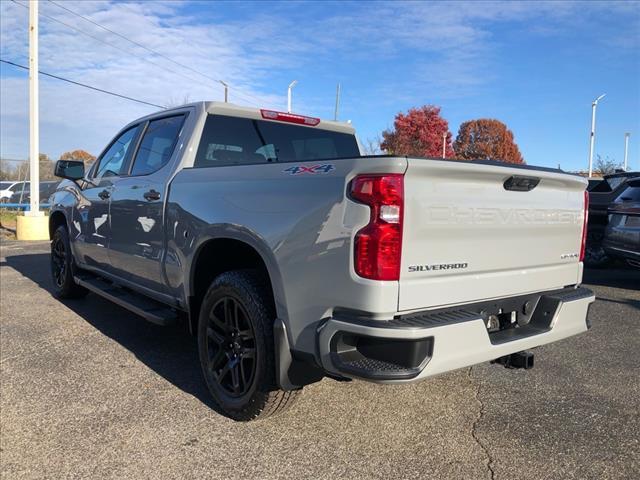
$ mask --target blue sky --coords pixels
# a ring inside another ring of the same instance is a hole
[[[622,161],[625,131],[631,132],[630,166],[640,170],[640,2],[244,2],[158,2],[62,1],[62,5],[204,74],[198,74],[156,56],[75,16],[49,2],[41,2],[41,12],[113,45],[106,45],[42,16],[40,24],[41,70],[158,104],[179,103],[183,100],[222,100],[222,88],[214,81],[221,78],[231,85],[230,99],[235,103],[285,109],[287,84],[294,79],[300,80],[294,91],[294,111],[332,119],[337,81],[342,83],[341,120],[351,119],[363,140],[373,138],[392,124],[395,113],[424,104],[440,105],[454,137],[462,121],[484,117],[500,119],[511,129],[528,164],[558,166],[568,170],[586,169],[591,101],[603,92],[608,94],[598,108],[596,153]],[[82,148],[96,154],[123,124],[154,109],[42,77],[41,81],[41,150],[54,158],[66,150]],[[3,64],[0,68],[0,155],[12,158],[26,157],[28,146],[28,89],[25,72]],[[27,10],[11,1],[0,2],[1,58],[27,64]]]

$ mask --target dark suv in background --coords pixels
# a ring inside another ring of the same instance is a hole
[[[600,182],[594,182],[590,181],[588,189],[589,195],[589,208],[587,242],[585,254],[585,265],[589,267],[603,267],[612,259],[605,250],[603,246],[603,242],[609,219],[609,207],[627,188],[629,182],[635,179],[640,179],[640,172],[622,172],[606,175]]]
[[[608,223],[604,233],[603,244],[604,251],[608,256],[624,260],[632,266],[640,269],[640,177],[625,183],[625,189],[608,208]]]

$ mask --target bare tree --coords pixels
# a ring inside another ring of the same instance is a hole
[[[381,136],[379,134],[375,136],[368,138],[365,140],[361,141],[362,150],[365,155],[379,155],[383,153],[380,146],[382,142]]]
[[[0,180],[21,181],[29,181],[30,166],[29,159],[0,159]],[[45,154],[41,153],[39,155],[39,176],[41,181],[57,179],[53,174],[54,162]]]
[[[173,108],[181,106],[190,103],[190,98],[189,94],[185,94],[181,100],[177,97],[171,96],[167,102],[166,104],[166,108]]]
[[[615,171],[622,168],[622,164],[614,160],[616,159],[611,159],[607,156],[603,158],[598,153],[595,165],[597,171],[604,175],[615,173]]]

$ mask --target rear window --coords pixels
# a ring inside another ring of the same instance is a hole
[[[619,197],[617,201],[627,201],[640,202],[640,185],[634,186],[636,185],[628,187]]]
[[[601,193],[606,193],[611,192],[623,183],[628,180],[629,177],[625,176],[610,176],[599,181],[592,186],[590,185],[588,189],[590,192]]]
[[[210,115],[206,121],[195,161],[195,167],[219,166],[300,161],[360,156],[356,140],[353,135],[314,128],[294,125],[284,123],[216,115]]]

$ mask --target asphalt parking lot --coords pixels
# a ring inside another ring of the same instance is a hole
[[[198,365],[195,342],[181,327],[159,328],[92,294],[84,300],[61,303],[49,294],[48,242],[29,243],[6,241],[0,247],[0,408],[0,458],[2,478],[191,478],[307,478],[598,479],[640,479],[640,274],[630,270],[592,271],[584,279],[599,296],[590,313],[594,325],[589,333],[536,350],[536,367],[529,371],[511,371],[495,365],[480,365],[409,386],[379,386],[362,382],[340,383],[328,379],[309,387],[294,408],[280,417],[248,424],[236,423],[212,411]]]

